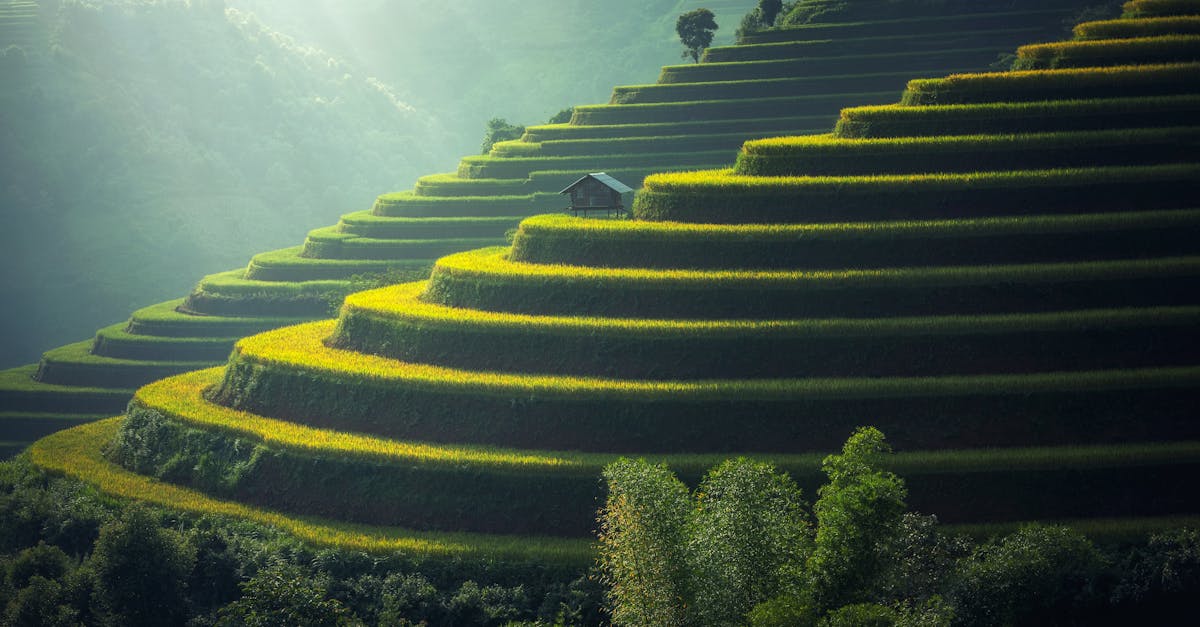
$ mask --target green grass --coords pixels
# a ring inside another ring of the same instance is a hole
[[[902,49],[863,54],[812,57],[766,61],[688,64],[663,67],[658,80],[660,85],[755,79],[772,79],[800,76],[816,78],[845,75],[885,68],[890,72],[920,73],[941,68],[970,68],[985,67],[996,58],[997,50],[993,47],[982,48],[975,47],[963,49],[941,49],[910,52]]]
[[[1026,25],[1018,28],[974,30],[965,30],[932,35],[924,32],[916,32],[876,37],[841,37],[761,44],[751,44],[706,48],[701,62],[728,62],[770,60],[814,56],[829,56],[839,54],[867,54],[901,50],[909,51],[979,47],[989,45],[1000,48],[1035,39],[1045,33],[1046,28]]]
[[[490,237],[477,238],[409,239],[375,238],[363,237],[338,231],[336,227],[328,227],[308,233],[300,258],[331,259],[373,259],[377,260],[432,259],[449,253],[501,243],[505,232],[519,222],[518,217],[498,225],[488,225],[494,234]]]
[[[242,441],[241,452],[221,459],[209,458],[210,473],[224,465],[241,467],[230,491],[239,498],[305,513],[327,513],[343,518],[406,520],[406,524],[450,526],[476,525],[512,531],[583,535],[590,531],[593,508],[602,488],[595,478],[614,455],[414,443],[308,427],[210,404],[202,396],[206,384],[219,379],[219,371],[208,371],[161,382],[140,391],[129,412],[129,429],[151,423],[180,448],[169,451],[143,451],[155,444],[141,439],[123,443],[119,436],[113,452],[118,459],[150,453],[137,463],[139,471],[161,472],[165,461],[175,467],[191,468],[190,457],[212,450],[235,450],[231,443],[213,446],[213,439]],[[898,454],[887,461],[909,481],[915,501],[938,499],[938,493],[926,494],[930,487],[994,480],[997,472],[1024,476],[1026,494],[1061,472],[1138,475],[1143,468],[1168,469],[1194,477],[1200,444],[1180,443],[950,451],[918,451]],[[822,480],[817,468],[821,453],[775,454],[769,457],[809,489]],[[719,462],[723,454],[654,455],[694,482],[705,469]],[[176,480],[203,482],[203,474],[176,471]],[[461,517],[464,506],[480,513],[467,522]],[[1090,490],[1089,501],[1109,487]],[[259,444],[263,450],[251,450],[245,444]]]
[[[309,237],[332,237],[331,228],[346,236],[382,239],[436,239],[460,237],[500,237],[521,220],[523,216],[469,217],[439,217],[411,218],[378,216],[368,210],[344,215],[337,226],[310,232]]]
[[[543,189],[551,189],[555,191],[539,194],[534,200],[540,200],[539,211],[543,212],[548,211],[565,210],[569,202],[557,192],[587,174],[590,170],[545,170],[530,173],[531,184]],[[604,168],[605,172],[635,189],[641,188],[643,179],[651,175],[664,172],[693,170],[698,167],[713,167],[715,164],[698,165],[685,165],[681,164],[671,165],[665,164],[651,167],[625,168]],[[721,161],[714,166],[719,168],[732,161],[736,155],[736,149],[723,152]]]
[[[1200,192],[1200,164],[1170,164],[1166,165],[953,173],[772,177],[739,176],[728,170],[656,174],[643,180],[644,189],[636,196],[633,211],[636,218],[658,221],[727,223],[875,221],[893,219],[932,219],[997,215],[1019,215],[1113,210],[1183,208]]]
[[[1133,129],[1022,134],[855,139],[824,135],[773,138],[745,142],[735,167],[735,174],[756,176],[846,175],[951,172],[1150,164],[1195,161],[1200,153],[1200,126],[1155,129]]]
[[[1032,24],[1052,24],[1068,16],[1069,11],[1058,9],[1040,10],[950,14],[894,19],[851,22],[827,22],[772,29],[750,35],[745,38],[745,43],[754,44],[815,39],[830,39],[876,37],[903,35],[919,30],[929,36],[970,30],[1024,28]]]
[[[1082,40],[1146,37],[1169,35],[1189,35],[1200,34],[1200,16],[1175,16],[1171,17],[1136,19],[1120,19],[1086,22],[1076,25],[1073,31],[1076,38]]]
[[[375,200],[372,212],[381,217],[495,217],[524,214],[531,211],[532,195],[497,196],[470,196],[458,197],[436,196],[416,196],[410,191],[383,194]],[[460,176],[464,166],[460,165]],[[491,178],[481,174],[480,178]],[[520,178],[526,177],[521,173]]]
[[[193,337],[141,335],[128,332],[126,322],[99,329],[93,342],[92,352],[99,356],[126,359],[157,361],[218,361],[227,357],[238,336],[218,337]]]
[[[411,246],[394,248],[395,257],[313,258],[302,256],[303,247],[295,247],[257,254],[252,258],[244,275],[245,279],[254,281],[299,282],[349,279],[357,275],[394,273],[398,272],[419,276],[428,270],[428,260],[446,251],[447,247],[423,243]],[[452,244],[449,250],[456,250]]]
[[[1184,62],[1200,60],[1200,35],[1166,35],[1140,38],[1074,41],[1020,46],[1017,51],[1017,58],[1013,66],[1014,70],[1046,69],[1076,67]]]
[[[109,417],[111,413],[91,414],[19,412],[18,412],[4,411],[0,413],[0,441],[29,443],[55,432]]]
[[[63,432],[37,442],[30,450],[31,459],[37,465],[48,470],[81,480],[112,496],[139,501],[199,515],[215,515],[243,519],[281,529],[311,544],[378,553],[403,553],[416,556],[462,560],[531,560],[584,566],[593,559],[589,542],[579,540],[565,540],[552,538],[423,532],[391,526],[369,526],[348,524],[308,517],[296,517],[207,496],[202,493],[144,477],[125,470],[105,460],[100,451],[119,429],[119,419],[112,419]]]
[[[210,367],[222,359],[187,361],[125,359],[99,356],[91,353],[93,341],[88,340],[52,349],[44,353],[36,377],[40,381],[62,385],[98,388],[135,388],[153,380],[194,369]]]
[[[38,368],[36,364],[0,371],[0,400],[6,410],[35,413],[115,413],[122,410],[133,393],[134,389],[117,389],[96,387],[60,385],[34,380]]]
[[[748,136],[757,133],[774,133],[782,129],[827,127],[829,120],[827,114],[818,116],[778,117],[721,121],[710,120],[640,124],[621,124],[597,126],[565,124],[532,126],[526,128],[525,139],[532,142],[542,142],[562,140],[618,139],[641,137],[654,137],[699,134],[709,135],[739,133]]]
[[[866,319],[658,320],[494,313],[438,306],[418,300],[425,284],[417,283],[349,295],[330,344],[338,348],[368,352],[410,362],[492,371],[655,379],[865,376],[901,376],[1083,370],[1111,367],[1144,367],[1191,363],[1177,348],[1200,340],[1191,330],[1200,319],[1198,307],[1130,309],[1023,314]]]
[[[569,156],[623,154],[669,150],[673,152],[696,151],[736,151],[748,137],[762,136],[797,135],[818,131],[811,129],[781,129],[773,132],[763,132],[758,134],[743,132],[706,135],[698,134],[663,136],[572,140],[549,140],[539,144],[539,153],[545,156]]]
[[[756,79],[742,79],[739,73],[731,71],[726,78],[703,82],[663,83],[652,85],[616,86],[609,104],[667,103],[671,102],[815,95],[830,93],[876,92],[891,88],[898,92],[913,75],[912,71],[880,73],[866,73],[826,76],[810,76],[798,71],[775,76]]]
[[[501,158],[486,156],[470,156],[460,160],[459,175],[469,178],[497,176],[507,177],[512,176],[529,177],[531,172],[561,170],[601,171],[609,167],[619,168],[654,167],[665,164],[676,165],[695,165],[728,159],[733,156],[729,150],[694,152],[689,151],[668,153],[658,152],[573,156],[553,156],[510,158]],[[395,215],[390,207],[384,215]]]
[[[506,260],[504,249],[487,249],[443,257],[436,263],[426,301],[451,306],[517,313],[676,318],[879,317],[901,315],[992,313],[1195,303],[1194,285],[1200,272],[1200,262],[1194,257],[974,266],[962,266],[841,270],[676,270],[614,269],[526,264]]]
[[[1200,210],[1181,210],[1071,214],[1056,216],[1020,216],[935,220],[900,220],[814,224],[717,225],[636,221],[591,220],[560,215],[534,216],[523,221],[514,241],[511,260],[532,263],[607,267],[724,269],[747,268],[877,268],[901,266],[961,265],[1094,259],[1101,255],[1111,259],[1196,253],[1200,247]]]
[[[1200,63],[1174,63],[1172,64],[1117,66],[1112,67],[1000,72],[976,74],[959,74],[937,79],[917,79],[910,81],[901,99],[901,105],[932,105],[973,103],[995,101],[1024,102],[1056,99],[1194,94],[1200,91]]]
[[[1123,5],[1123,17],[1149,17],[1191,15],[1200,14],[1200,3],[1195,0],[1130,0]]]
[[[128,332],[145,336],[188,338],[225,338],[240,337],[283,326],[307,321],[309,318],[281,317],[234,317],[186,314],[179,311],[185,300],[183,298],[161,303],[137,310],[132,315],[126,326]]]
[[[232,317],[264,316],[271,317],[311,318],[327,315],[331,308],[331,301],[338,301],[354,288],[354,283],[346,280],[324,280],[289,282],[252,280],[244,278],[244,270],[236,270],[204,276],[181,306],[183,312]]]
[[[815,116],[830,113],[848,102],[856,102],[864,104],[881,104],[895,100],[895,91],[842,94],[827,94],[807,96],[683,102],[618,105],[581,105],[575,107],[572,124],[583,125],[617,125],[746,119],[759,119],[769,117]]]
[[[418,178],[414,188],[415,196],[473,196],[496,195],[505,196],[522,195],[525,191],[525,179],[465,179],[458,177],[456,173],[430,174]]]
[[[1042,132],[1193,125],[1200,113],[1200,96],[1183,95],[1158,97],[1087,99],[1021,103],[984,103],[917,107],[892,105],[846,108],[842,110],[834,135],[847,138],[896,137]]]

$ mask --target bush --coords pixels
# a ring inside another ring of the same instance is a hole
[[[968,559],[963,562],[952,589],[952,597],[956,610],[956,624],[1063,624],[1098,605],[1103,599],[1096,588],[1098,578],[1105,568],[1105,561],[1093,544],[1081,535],[1065,527],[1030,525],[1011,535],[982,546]]]
[[[517,140],[522,136],[525,130],[524,126],[512,125],[502,118],[493,118],[487,122],[484,138],[481,145],[481,154],[488,154],[495,143],[503,141]]]
[[[126,511],[120,520],[109,523],[101,528],[92,557],[100,585],[100,593],[108,608],[123,617],[125,624],[155,626],[180,623],[186,614],[186,582],[195,562],[195,548],[176,532],[161,528],[154,514],[142,507],[132,507]]]

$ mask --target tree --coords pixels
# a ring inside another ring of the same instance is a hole
[[[495,143],[519,139],[525,131],[525,126],[511,125],[504,118],[493,118],[488,121],[484,139],[481,146],[481,154],[488,154],[491,150]]]
[[[989,624],[1015,625],[1066,624],[1100,600],[1094,586],[1105,565],[1102,556],[1088,539],[1068,527],[1027,525],[1015,533],[980,547],[960,564],[957,582],[952,591],[956,607],[956,623],[964,625]]]
[[[890,451],[882,433],[873,427],[865,427],[857,430],[846,442],[841,455],[831,455],[822,462],[830,482],[821,487],[814,511],[818,526],[814,550],[807,564],[810,592],[814,606],[827,610],[867,600],[864,594],[883,566],[880,549],[891,543],[905,511],[906,488],[903,481],[893,473],[878,469],[882,456]]]
[[[676,31],[685,49],[682,55],[684,59],[690,57],[698,64],[701,54],[712,42],[714,31],[718,29],[714,14],[709,9],[700,8],[680,15],[676,24]]]
[[[275,625],[290,625],[300,627],[311,627],[360,624],[358,620],[342,602],[328,597],[328,592],[325,587],[308,577],[297,566],[281,565],[264,569],[242,585],[243,597],[220,609],[218,625],[232,627],[267,627]]]
[[[745,615],[758,604],[778,594],[784,581],[802,566],[812,547],[812,535],[801,491],[789,476],[777,472],[773,465],[741,459],[726,461],[708,473],[696,493],[696,502],[688,526],[692,600],[695,617],[701,625],[744,624]]]
[[[548,121],[549,124],[561,124],[570,122],[574,112],[574,107],[572,106],[561,110],[551,117]]]
[[[92,558],[103,598],[109,609],[119,615],[124,625],[168,625],[182,622],[186,608],[186,580],[195,562],[195,550],[177,532],[161,528],[155,517],[145,507],[135,506],[127,510],[122,518],[101,527]]]
[[[757,8],[760,22],[763,27],[771,27],[775,22],[776,18],[783,9],[783,4],[782,0],[759,0]]]
[[[643,460],[621,459],[605,467],[604,474],[610,493],[599,519],[600,562],[614,624],[670,627],[685,624],[686,573],[685,530],[690,504],[688,489],[663,465],[652,465]]]

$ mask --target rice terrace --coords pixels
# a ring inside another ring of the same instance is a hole
[[[0,98],[8,304],[0,408],[0,625],[769,625],[774,626],[1189,625],[1200,570],[1200,0],[501,0],[496,2],[211,0],[0,0]],[[63,345],[77,329],[95,329],[91,339]]]

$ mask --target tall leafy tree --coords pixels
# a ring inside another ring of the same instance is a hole
[[[682,54],[683,58],[691,58],[698,63],[702,52],[711,44],[715,30],[719,29],[712,11],[704,8],[699,8],[680,15],[676,24],[676,31],[685,49]]]
[[[762,26],[769,27],[773,25],[777,17],[783,9],[783,4],[782,0],[759,0],[758,7],[759,18]]]
[[[880,469],[881,457],[890,451],[882,433],[873,427],[865,427],[857,430],[846,442],[841,455],[832,455],[823,460],[823,469],[830,481],[819,489],[820,499],[813,505],[818,527],[814,550],[807,564],[809,593],[816,608],[835,609],[844,605],[865,601],[865,593],[883,566],[881,547],[886,546],[895,534],[906,509],[905,500],[907,493],[903,480],[893,473]]]
[[[697,491],[695,504],[688,526],[692,605],[697,622],[706,625],[738,625],[744,623],[746,614],[758,604],[775,596],[789,576],[802,566],[812,547],[811,529],[801,491],[789,476],[777,472],[773,465],[742,459],[727,461],[710,471]]]
[[[665,465],[652,465],[642,460],[621,459],[606,467],[604,473],[610,493],[599,519],[600,561],[614,624],[670,627],[685,624],[686,614],[685,604],[687,575],[685,529],[690,503],[688,490]]]

